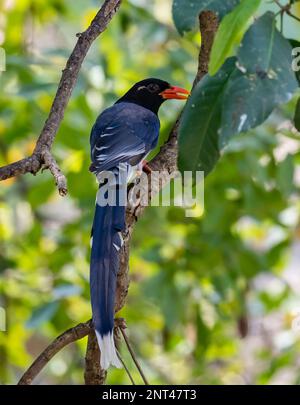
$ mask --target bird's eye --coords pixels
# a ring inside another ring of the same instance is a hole
[[[149,84],[147,87],[147,90],[152,93],[158,93],[160,89],[159,85],[155,84],[151,83],[153,84]]]

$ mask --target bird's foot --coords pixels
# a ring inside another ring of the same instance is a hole
[[[151,174],[152,170],[147,161],[145,160],[143,160],[142,163],[142,170],[147,174]]]

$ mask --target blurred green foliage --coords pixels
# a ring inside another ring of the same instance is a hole
[[[148,208],[135,229],[130,261],[132,281],[127,304],[121,314],[127,321],[131,340],[151,383],[242,384],[299,383],[300,332],[291,326],[300,306],[297,272],[297,249],[299,245],[299,190],[300,136],[291,123],[296,104],[294,100],[275,112],[264,125],[246,135],[239,135],[231,143],[205,184],[205,214],[199,219],[186,218],[180,208]],[[0,333],[0,380],[2,384],[15,383],[24,370],[48,343],[64,330],[90,318],[89,289],[89,239],[97,184],[89,171],[89,131],[99,111],[114,102],[132,83],[145,77],[155,76],[188,88],[194,79],[197,61],[199,34],[191,33],[181,39],[177,33],[171,20],[171,0],[127,0],[102,37],[96,41],[84,63],[79,79],[54,145],[53,151],[68,179],[69,193],[65,199],[59,197],[51,176],[46,172],[5,181],[0,187],[0,305],[6,310],[7,330]],[[1,2],[0,44],[6,50],[7,70],[0,77],[0,164],[3,165],[30,154],[49,110],[62,69],[76,39],[75,34],[85,28],[99,7],[99,1],[41,0],[6,0]],[[60,352],[39,376],[35,383],[82,384],[86,338]],[[161,144],[166,137],[181,106],[177,101],[163,106],[160,117],[162,122]],[[129,380],[124,371],[111,369],[107,383],[128,384]],[[122,348],[124,358],[136,381],[140,381],[127,352]]]

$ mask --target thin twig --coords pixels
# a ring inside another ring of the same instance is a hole
[[[208,73],[210,57],[211,51],[216,33],[218,28],[219,24],[218,18],[216,14],[210,11],[203,11],[199,16],[199,25],[201,33],[201,46],[198,59],[198,67],[196,76],[193,84],[193,88],[197,85],[200,80]]]
[[[52,155],[49,149],[46,148],[43,153],[44,162],[45,164],[45,168],[49,169],[55,180],[59,193],[61,196],[65,196],[67,193],[67,182],[66,178],[61,171],[55,159]]]
[[[82,331],[79,325],[64,333],[53,342],[34,362],[31,366],[24,374],[18,383],[27,385],[32,383],[31,382],[55,354],[68,344],[89,334],[92,327],[91,320],[83,325]],[[122,248],[120,260],[120,269],[117,280],[117,292],[116,297],[115,312],[119,311],[125,304],[129,286],[128,268],[130,243],[135,223],[144,210],[140,210],[137,216],[127,211],[126,222],[127,229],[124,235],[124,244]],[[200,26],[202,37],[202,43],[197,74],[194,85],[206,74],[213,40],[218,27],[218,21],[216,15],[212,12],[203,12],[200,16]],[[176,169],[177,151],[177,140],[179,119],[177,121],[170,134],[167,143],[162,147],[160,152],[151,163],[152,168],[155,167],[155,170],[166,170],[170,172]],[[22,174],[33,171],[38,172],[41,163],[34,154],[31,157],[15,163],[12,169],[13,174],[8,173],[6,178],[11,177],[17,174]],[[134,360],[136,360],[124,330],[118,325],[120,329],[128,348],[132,355]],[[89,353],[91,356],[91,361],[99,361],[99,355],[94,351]],[[7,167],[0,169],[0,180],[4,179],[5,171]],[[138,364],[137,365],[145,384],[149,384]],[[119,5],[120,1],[115,0],[114,3]],[[106,1],[103,7],[110,2]],[[24,169],[24,164],[29,166]],[[98,372],[102,373],[101,368]],[[83,35],[82,33],[79,38]]]
[[[86,336],[91,332],[92,328],[92,320],[82,323],[66,331],[56,338],[36,359],[23,375],[19,381],[17,385],[30,385],[34,379],[40,372],[56,354],[66,346],[71,343],[81,339]]]
[[[129,267],[130,245],[131,239],[136,222],[142,214],[145,207],[141,207],[136,211],[134,215],[128,210],[126,216],[126,230],[123,234],[124,243],[121,251],[120,260],[120,268],[117,279],[117,287],[115,309],[117,313],[125,304],[130,281],[129,276]],[[199,22],[201,34],[201,49],[199,54],[198,67],[193,85],[194,87],[208,72],[209,60],[214,38],[218,28],[218,19],[215,13],[210,11],[203,11],[199,17]],[[168,140],[161,148],[159,154],[149,163],[152,169],[160,172],[171,173],[175,171],[177,166],[177,156],[178,146],[177,141],[180,115],[169,135]],[[158,190],[162,188],[170,178],[168,177],[160,182]]]

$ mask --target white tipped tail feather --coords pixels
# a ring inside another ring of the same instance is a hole
[[[106,370],[108,369],[110,365],[112,365],[118,368],[122,368],[122,365],[117,355],[115,346],[114,342],[113,333],[109,333],[102,336],[99,332],[95,331],[100,349],[101,353],[100,360],[100,364],[102,369]]]

